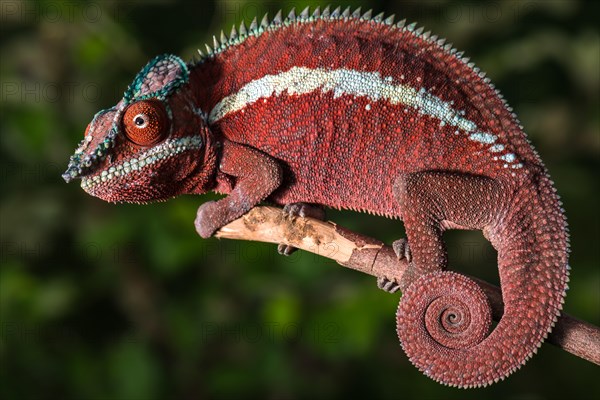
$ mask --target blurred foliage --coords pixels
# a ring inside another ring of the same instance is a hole
[[[214,196],[184,197],[169,202],[145,206],[108,204],[86,195],[77,185],[66,185],[59,177],[93,113],[116,103],[135,73],[154,55],[168,51],[188,58],[215,33],[268,11],[301,9],[310,2],[230,1],[216,2],[172,1],[83,1],[0,2],[0,73],[2,89],[0,130],[1,212],[0,329],[0,397],[4,399],[77,398],[140,399],[257,396],[268,398],[367,396],[390,398],[509,398],[513,399],[590,398],[600,397],[599,368],[551,346],[544,346],[536,357],[508,380],[483,390],[463,391],[435,384],[410,365],[397,342],[394,318],[398,297],[376,290],[375,279],[344,269],[323,258],[299,252],[288,259],[277,255],[273,245],[199,239],[192,224],[198,204]],[[486,71],[517,112],[530,137],[546,163],[563,198],[572,233],[572,280],[565,311],[600,325],[599,180],[599,84],[598,2],[593,1],[409,2],[389,0],[347,2],[416,21],[453,42]],[[495,254],[479,232],[450,232],[447,236],[452,267],[497,282]],[[344,226],[390,242],[403,233],[399,222],[347,212],[332,211],[328,217]]]

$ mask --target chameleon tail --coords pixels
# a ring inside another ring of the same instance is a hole
[[[514,199],[509,212],[490,235],[490,240],[498,252],[498,261],[505,313],[494,330],[486,337],[491,325],[491,313],[486,296],[473,280],[453,272],[436,272],[422,276],[409,287],[403,295],[397,314],[397,329],[401,343],[411,362],[429,377],[443,384],[465,388],[486,386],[503,379],[519,368],[535,353],[554,325],[562,307],[567,286],[569,268],[567,264],[568,240],[565,221],[551,181],[545,175],[534,185],[524,187]]]

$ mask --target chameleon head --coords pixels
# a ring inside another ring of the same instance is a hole
[[[216,160],[205,115],[194,106],[192,94],[187,84],[189,73],[186,65],[180,58],[170,55],[162,55],[150,61],[136,77],[125,93],[123,98],[115,107],[98,112],[88,126],[83,140],[72,157],[63,178],[68,182],[76,178],[81,178],[81,186],[87,192],[104,200],[114,202],[133,202],[142,203],[170,198],[180,194],[203,192],[210,188],[216,166]]]

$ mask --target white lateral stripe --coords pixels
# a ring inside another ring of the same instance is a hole
[[[238,92],[225,97],[209,113],[209,123],[215,123],[231,113],[242,110],[248,106],[260,100],[280,95],[285,92],[291,95],[299,95],[308,94],[319,90],[324,93],[333,92],[335,98],[345,95],[349,95],[368,98],[373,101],[385,100],[394,105],[401,104],[416,109],[421,113],[438,119],[444,123],[465,131],[469,139],[482,144],[491,145],[495,143],[498,137],[492,134],[478,131],[476,123],[462,116],[464,112],[455,110],[451,104],[430,93],[424,88],[417,90],[408,85],[398,84],[393,84],[391,77],[383,78],[379,72],[371,72],[342,69],[329,70],[321,68],[293,67],[289,70],[273,75],[267,75],[246,84]],[[496,144],[487,150],[494,152],[504,151],[504,146]]]
[[[471,140],[486,144],[493,144],[497,140],[497,136],[491,134],[478,132],[476,133],[472,133],[469,137]]]
[[[361,97],[367,97],[373,101],[386,100],[392,104],[401,104],[418,109],[423,113],[435,117],[448,124],[469,132],[474,132],[477,128],[475,123],[463,117],[453,109],[451,104],[429,93],[423,88],[417,90],[407,85],[394,85],[389,78],[383,79],[378,72],[367,72],[345,69],[328,70],[319,68],[315,69],[304,67],[293,67],[289,70],[275,75],[268,75],[250,82],[243,87],[239,91],[224,98],[213,108],[209,115],[209,122],[213,123],[221,119],[230,113],[238,111],[261,99],[280,95],[286,91],[290,95],[298,95],[307,94],[320,90],[324,92],[333,91],[335,98],[345,95],[351,95]]]

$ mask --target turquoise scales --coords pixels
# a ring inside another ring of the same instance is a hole
[[[146,202],[166,199],[185,193],[221,192],[229,196],[216,202],[207,202],[198,209],[195,225],[200,236],[207,237],[263,200],[284,206],[292,213],[312,212],[310,204],[369,212],[403,220],[408,238],[396,243],[397,256],[412,258],[403,282],[383,282],[384,288],[400,287],[404,293],[397,315],[399,338],[410,360],[427,375],[441,383],[463,387],[485,386],[509,375],[535,353],[559,315],[568,281],[568,237],[561,204],[543,163],[528,141],[514,113],[484,74],[450,45],[413,24],[393,24],[393,18],[329,8],[283,17],[278,13],[274,19],[233,30],[228,39],[223,33],[199,60],[186,64],[170,54],[153,59],[138,75],[119,104],[94,116],[84,141],[70,163],[64,179],[82,178],[82,187],[89,193],[108,201]],[[448,229],[481,229],[496,249],[506,313],[491,333],[488,304],[477,284],[455,273],[445,272],[447,260],[441,233]]]

